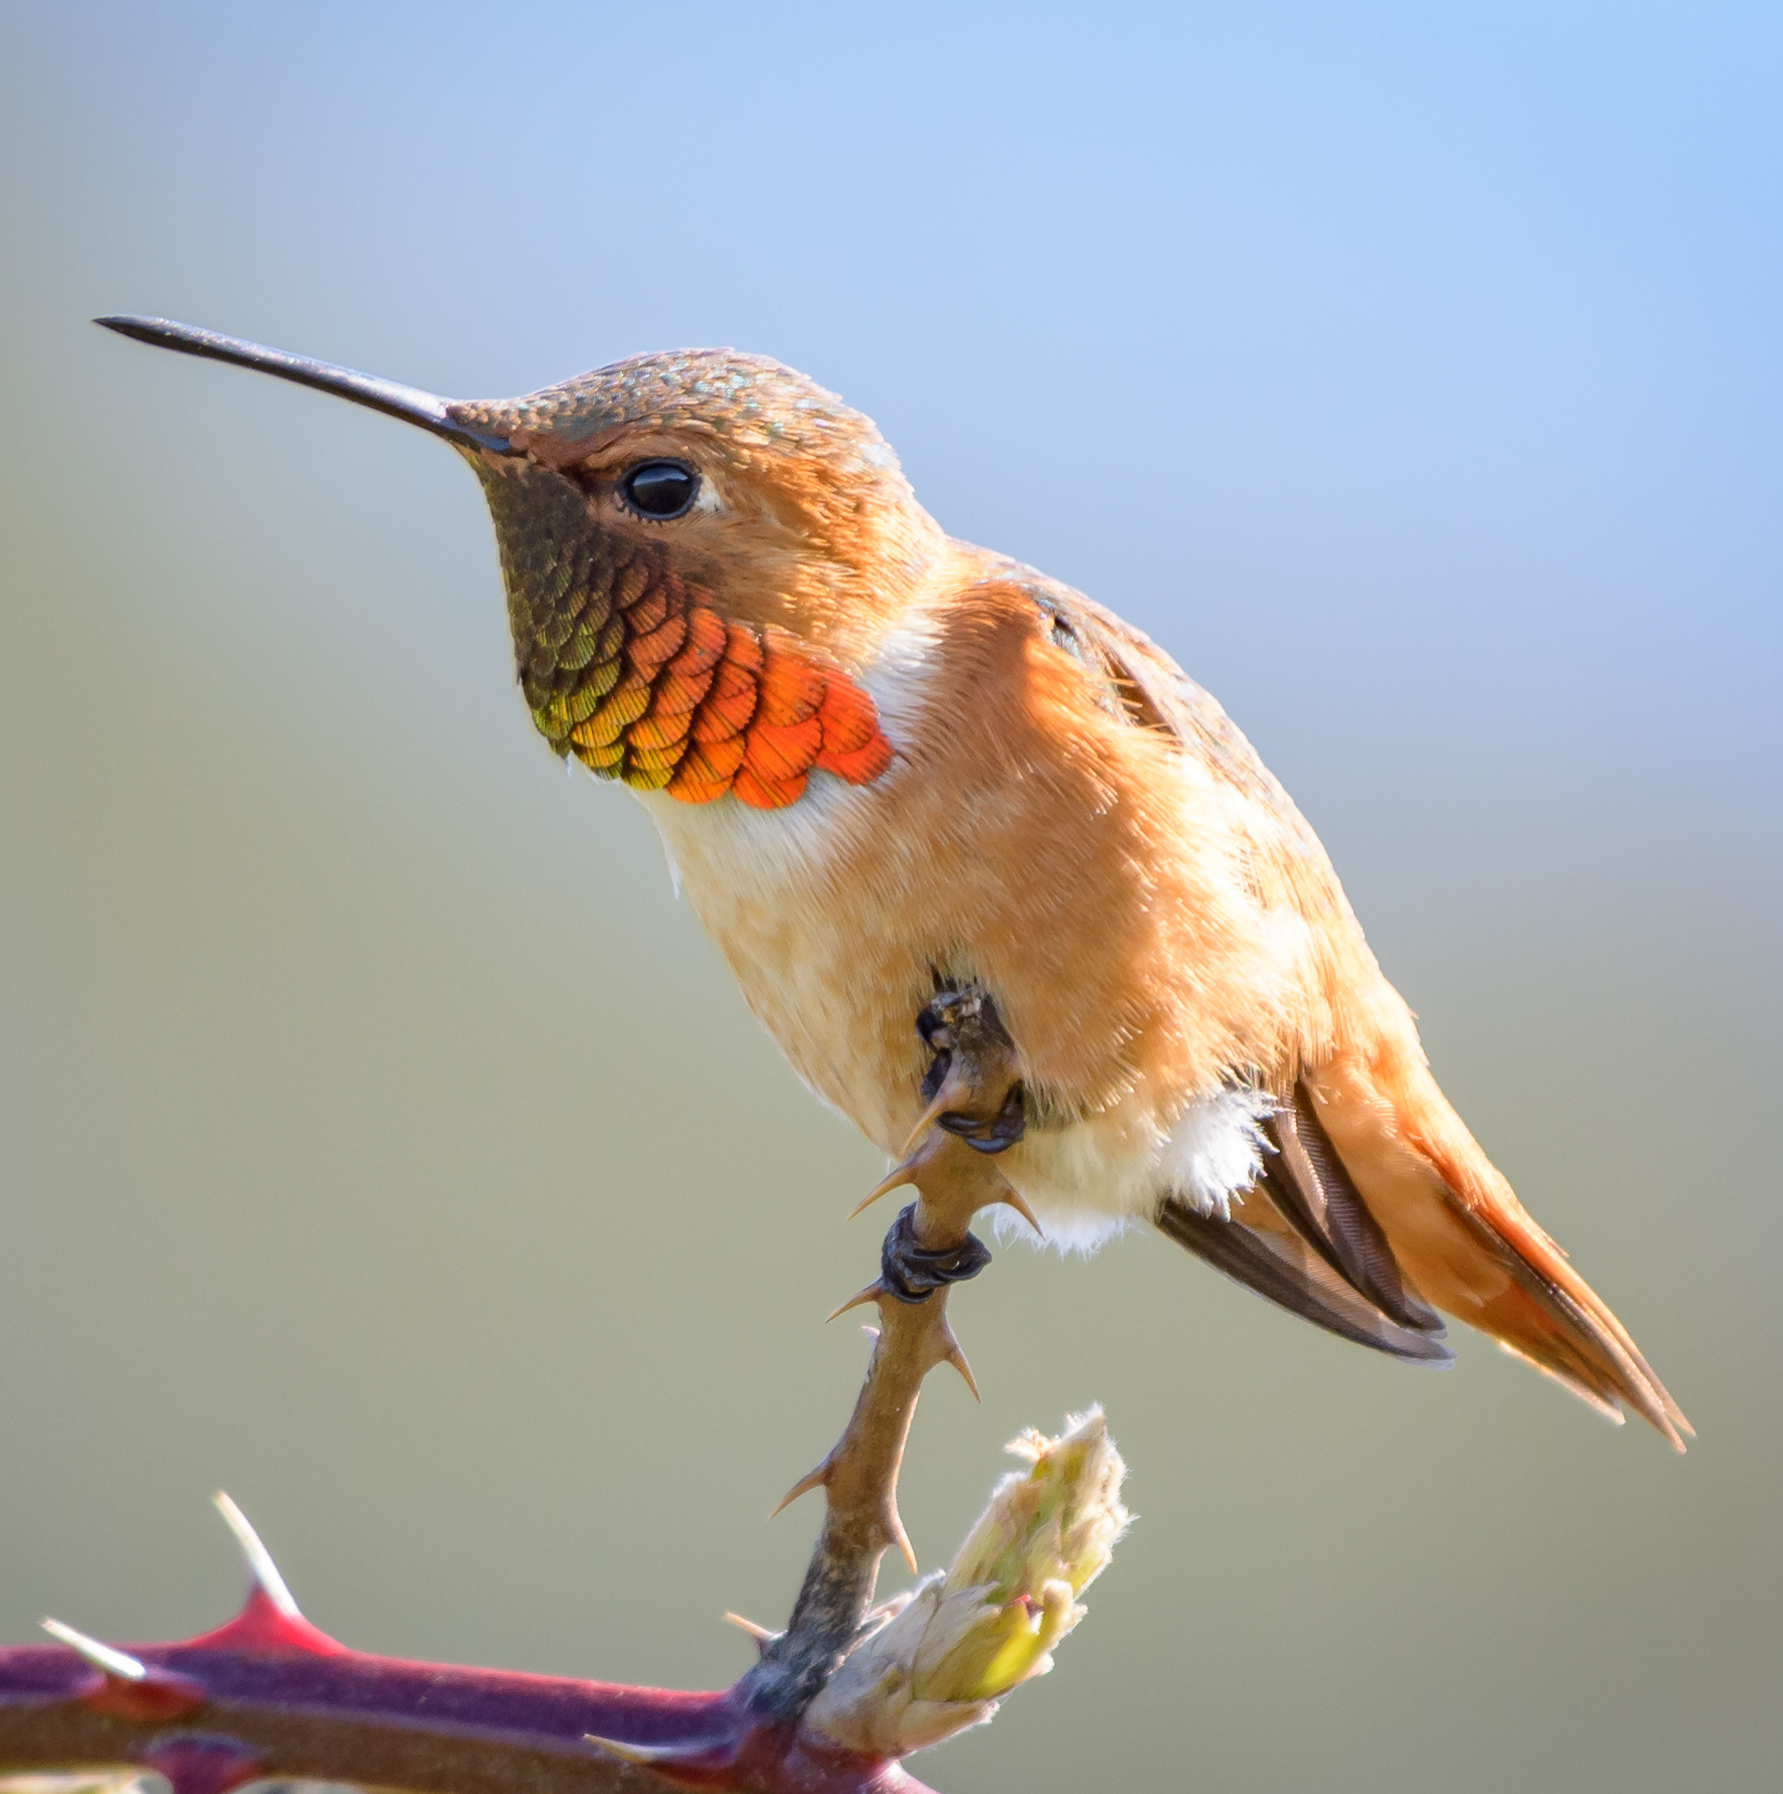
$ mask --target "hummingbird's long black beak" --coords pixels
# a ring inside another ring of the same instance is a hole
[[[452,402],[421,390],[328,363],[161,318],[124,315],[97,318],[94,322],[127,337],[180,352],[244,366],[342,397],[418,426],[462,448],[504,455],[520,453],[504,436],[466,426],[451,415]]]

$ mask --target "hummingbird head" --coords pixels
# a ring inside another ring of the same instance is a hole
[[[509,445],[506,456],[466,448],[485,482],[519,479],[521,491],[537,491],[536,472],[567,481],[580,498],[590,530],[664,559],[710,594],[727,617],[846,647],[862,621],[854,612],[880,610],[918,575],[941,541],[874,423],[807,378],[770,359],[718,348],[637,356],[511,401],[446,403],[455,422]]]
[[[536,724],[555,748],[599,773],[699,803],[728,793],[764,809],[794,801],[814,770],[864,784],[891,763],[871,697],[852,679],[923,582],[945,544],[873,423],[806,378],[774,361],[723,349],[641,355],[510,401],[458,401],[165,320],[124,317],[97,321],[138,340],[256,368],[398,416],[452,442],[479,474],[496,528],[521,686]]]

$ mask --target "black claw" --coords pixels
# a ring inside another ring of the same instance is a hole
[[[1018,1080],[1010,1089],[996,1117],[986,1123],[968,1115],[947,1112],[937,1118],[938,1124],[980,1153],[993,1154],[1002,1152],[1022,1139],[1026,1122],[1023,1084]]]
[[[1013,1057],[1013,1044],[1003,1025],[994,999],[975,983],[956,989],[939,989],[916,1017],[916,1028],[934,1054],[919,1090],[925,1105],[933,1099],[951,1070],[956,1052],[964,1052],[980,1062],[991,1056]],[[966,1114],[950,1113],[937,1117],[939,1125],[983,1154],[997,1154],[1023,1139],[1026,1123],[1025,1091],[1019,1079],[1010,1088],[996,1116],[987,1121]]]
[[[914,1234],[915,1204],[905,1206],[887,1235],[882,1248],[881,1282],[888,1293],[905,1304],[920,1304],[936,1289],[974,1277],[990,1262],[991,1254],[983,1242],[969,1232],[957,1247],[939,1251],[921,1248]]]

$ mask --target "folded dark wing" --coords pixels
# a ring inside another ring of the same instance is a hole
[[[1166,1198],[1155,1221],[1162,1232],[1240,1284],[1294,1314],[1345,1339],[1408,1361],[1446,1366],[1453,1355],[1440,1340],[1440,1322],[1432,1328],[1403,1327],[1357,1294],[1298,1232],[1290,1230],[1256,1190],[1232,1203],[1230,1220],[1203,1214],[1177,1197]]]
[[[1423,1332],[1442,1332],[1439,1316],[1410,1290],[1382,1230],[1366,1206],[1330,1140],[1302,1083],[1287,1103],[1263,1125],[1274,1151],[1265,1155],[1260,1187],[1291,1226],[1356,1293],[1399,1325]]]

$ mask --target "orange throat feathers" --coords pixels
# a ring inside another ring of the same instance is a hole
[[[802,796],[814,770],[860,785],[878,779],[894,757],[871,697],[842,670],[784,630],[729,621],[670,565],[666,553],[593,527],[579,491],[553,474],[484,462],[478,465],[496,523],[520,683],[537,728],[561,755],[575,755],[591,772],[696,804],[729,794],[756,809],[782,808]]]

